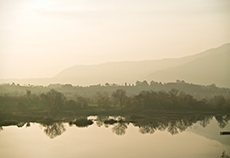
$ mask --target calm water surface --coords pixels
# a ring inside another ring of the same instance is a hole
[[[114,158],[141,158],[139,157],[148,158],[181,158],[215,158],[220,157],[221,153],[225,150],[227,154],[230,154],[230,135],[220,135],[220,131],[230,131],[230,124],[228,123],[224,128],[220,128],[221,125],[217,122],[215,118],[211,118],[204,126],[202,122],[198,122],[190,126],[183,130],[184,129],[170,129],[170,126],[164,129],[159,128],[155,129],[143,126],[139,127],[132,124],[123,124],[105,125],[97,122],[90,126],[84,128],[80,128],[75,126],[71,126],[67,123],[56,123],[56,125],[50,126],[46,126],[36,123],[31,123],[29,127],[24,126],[20,128],[16,126],[10,126],[2,127],[0,134],[0,158],[42,158],[77,158],[101,158],[105,157]]]

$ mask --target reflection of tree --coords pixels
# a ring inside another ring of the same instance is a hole
[[[171,121],[170,123],[169,121],[168,128],[168,132],[169,132],[173,135],[179,133],[177,127],[176,121]]]
[[[101,127],[104,123],[104,121],[108,119],[108,116],[97,116],[96,123],[98,127]],[[106,125],[105,124],[105,126],[106,126]]]
[[[98,127],[101,127],[103,124],[103,122],[99,120],[97,120],[96,123]]]
[[[158,130],[162,131],[166,130],[167,126],[167,124],[165,124],[161,122],[160,121],[158,128]]]
[[[156,129],[148,125],[143,125],[145,126],[141,126],[139,129],[139,132],[143,134],[150,133],[150,134],[154,133]]]
[[[27,122],[26,125],[26,127],[30,127],[30,122]]]
[[[43,125],[45,124],[41,125],[45,128],[44,131],[45,134],[52,139],[56,137],[57,136],[61,135],[66,130],[63,123],[59,122],[55,122],[57,123],[53,123],[52,125]]]
[[[192,123],[187,119],[180,119],[176,120],[174,119],[172,120],[168,119],[165,119],[161,120],[156,120],[149,122],[151,123],[145,123],[149,121],[145,121],[134,124],[135,125],[140,127],[139,132],[143,134],[149,133],[151,134],[155,132],[157,130],[163,131],[167,129],[167,131],[171,133],[173,135],[178,133],[181,132],[185,131],[187,128],[188,127],[192,125]]]
[[[200,121],[200,125],[203,127],[206,127],[210,122],[212,118],[213,117],[207,116],[206,115],[204,119]]]
[[[178,133],[181,132],[185,131],[188,127],[193,125],[193,123],[195,123],[200,119],[201,119],[202,121],[203,117],[199,118],[198,120],[196,117],[192,120],[191,118],[183,117],[180,116],[179,118],[165,118],[163,117],[160,119],[157,117],[150,120],[149,119],[145,120],[140,120],[137,122],[133,123],[135,127],[136,126],[140,127],[139,132],[143,134],[149,133],[151,134],[153,133],[157,130],[163,131],[166,130],[173,135]]]
[[[220,129],[221,128],[223,128],[227,125],[229,118],[230,120],[230,115],[226,115],[224,116],[220,115],[216,115],[215,117],[219,124]]]
[[[199,122],[201,126],[206,127],[210,122],[213,116],[211,115],[205,116],[207,115],[193,115],[193,118],[190,114],[190,116],[186,116],[168,117],[154,117],[150,119],[141,120],[137,120],[137,121],[133,123],[133,125],[139,127],[139,132],[143,134],[150,133],[152,134],[153,133],[157,130],[163,131],[166,130],[173,135],[177,134],[177,133],[185,131],[187,128],[198,122]],[[226,126],[230,117],[230,116],[223,116],[217,115],[216,118],[219,123],[219,126],[222,128]]]
[[[139,127],[139,129],[140,127],[139,132],[143,134],[150,133],[151,134],[155,132],[155,130],[156,130],[160,127],[159,123],[161,122],[158,121],[150,121],[152,122],[145,124],[147,123],[145,123]]]
[[[193,125],[193,122],[197,123],[196,122],[198,121],[192,121],[192,119],[191,118],[187,119],[189,118],[185,118],[183,119],[177,120],[176,125],[180,132],[183,132],[184,131],[189,127]]]
[[[25,125],[25,122],[21,122],[17,124],[17,127],[21,128],[22,127]]]
[[[126,131],[125,131],[127,128],[127,124],[125,123],[117,123],[112,129],[113,132],[118,135],[124,135]]]
[[[226,154],[226,151],[223,151],[221,156],[219,157],[222,158],[230,158],[230,155]]]

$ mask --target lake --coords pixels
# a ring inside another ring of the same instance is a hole
[[[102,119],[108,119],[108,117],[88,117],[89,119],[93,119],[94,123],[87,127],[78,127],[65,122],[58,122],[51,125],[46,125],[39,123],[33,123],[23,124],[16,126],[5,126],[1,127],[0,136],[0,157],[5,158],[39,158],[43,157],[48,158],[77,158],[101,158],[105,157],[114,158],[122,157],[127,158],[151,158],[155,157],[160,158],[216,158],[220,157],[222,152],[226,150],[226,154],[230,155],[230,135],[220,135],[220,131],[230,131],[230,125],[227,119],[218,120],[216,117],[207,117],[203,120],[194,121],[190,120],[181,120],[169,121],[165,118],[163,122],[154,121],[147,121],[143,120],[137,123],[126,123],[104,124]]]

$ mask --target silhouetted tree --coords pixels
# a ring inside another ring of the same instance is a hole
[[[126,91],[122,89],[117,89],[116,91],[112,93],[112,97],[114,98],[115,102],[115,104],[118,104],[122,109],[123,107],[123,105],[127,97],[126,95]]]
[[[150,84],[150,86],[154,86],[159,84],[158,83],[154,81],[151,81]]]
[[[109,97],[107,96],[101,96],[97,98],[97,103],[99,108],[109,108],[111,104],[111,101]]]
[[[47,111],[48,117],[50,117],[55,118],[57,114],[61,109],[64,103],[65,98],[63,94],[55,90],[51,89],[50,91],[46,93],[42,93],[40,96],[41,101],[42,105]]]
[[[141,81],[136,81],[136,86],[139,86],[143,83]]]
[[[76,102],[77,106],[84,108],[88,107],[88,104],[87,99],[81,96],[79,96],[78,95],[77,100]]]
[[[26,94],[27,98],[30,98],[31,92],[30,90],[26,90]]]
[[[75,109],[80,107],[80,105],[79,107],[75,101],[70,99],[71,100],[66,100],[64,104],[65,106],[65,108],[70,109]]]
[[[212,105],[213,104],[216,108],[218,110],[223,110],[225,107],[225,98],[224,97],[219,95],[215,95],[210,101]]]
[[[148,82],[145,80],[142,82],[142,86],[149,86]]]

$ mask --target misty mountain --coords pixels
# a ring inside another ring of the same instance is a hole
[[[201,53],[194,55],[180,58],[176,58],[157,60],[135,61],[114,62],[110,62],[96,65],[76,65],[72,67],[65,69],[53,77],[51,78],[17,79],[0,79],[0,83],[6,83],[13,82],[21,84],[48,85],[54,83],[69,84],[85,86],[88,85],[92,85],[110,83],[122,84],[127,83],[135,83],[137,80],[142,81],[144,80],[151,81],[153,80],[159,82],[175,82],[177,79],[186,81],[188,83],[201,84],[206,85],[215,84],[221,87],[230,87],[230,43],[221,46],[217,48],[210,49]]]
[[[107,82],[110,83],[117,83],[119,84],[127,82],[128,83],[133,83],[138,80],[145,80],[150,81],[152,80],[162,82],[171,82],[177,80],[177,79],[192,83],[209,85],[207,84],[216,84],[217,86],[230,87],[230,59],[230,42],[217,48],[211,49],[201,53],[191,56],[187,56],[182,58],[172,59],[153,60],[143,61],[112,62],[96,65],[77,65],[66,69],[61,72],[51,79],[63,83],[68,83],[80,85],[89,85],[102,83],[103,84]]]
[[[167,82],[174,81],[178,79],[198,84],[213,84],[213,83],[221,87],[230,87],[230,44],[226,44],[216,49],[212,49],[194,56],[192,60],[186,63],[161,70],[155,72],[146,77],[149,80],[154,80],[158,81]]]
[[[145,76],[146,76],[153,72],[174,66],[179,65],[184,63],[184,61],[177,61],[173,59],[163,59],[165,60],[145,61],[114,62],[95,65],[85,65],[87,66],[77,65],[66,69],[59,73],[58,75],[54,76],[54,79],[56,79],[62,82],[69,82],[74,84],[85,85],[93,84],[106,83],[106,82],[111,83],[118,83],[118,84],[126,82],[131,83],[133,83],[138,80],[142,80],[144,75]]]

